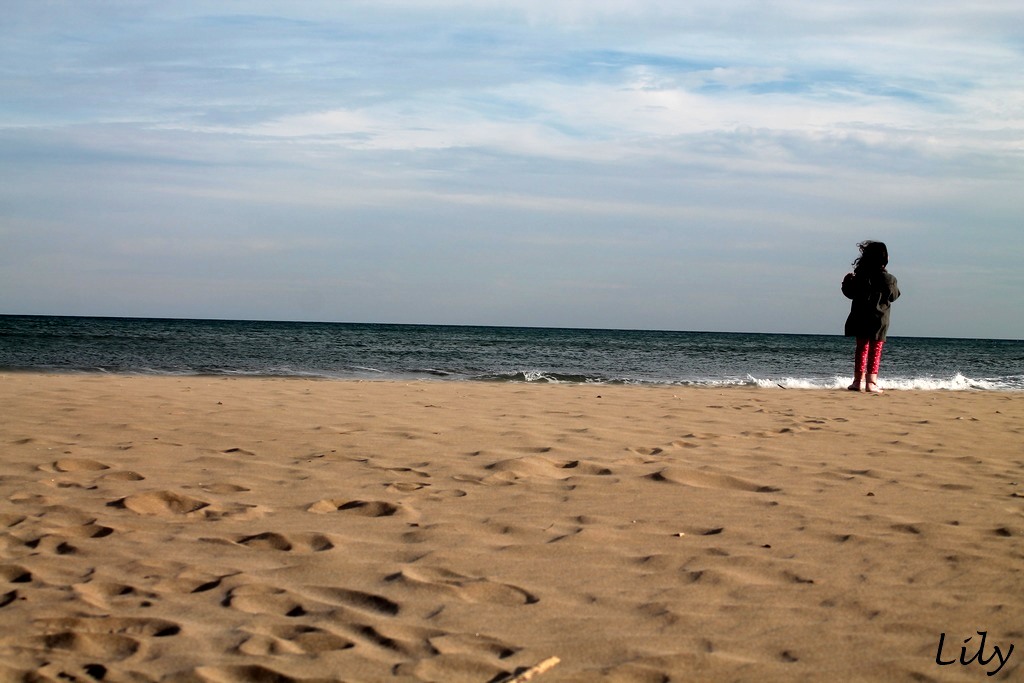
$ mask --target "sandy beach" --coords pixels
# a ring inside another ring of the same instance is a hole
[[[841,391],[277,379],[10,374],[0,378],[0,681],[416,681],[496,683],[556,656],[558,662],[532,679],[541,683],[705,681],[875,680],[898,681],[1020,680],[1024,674],[1024,395],[998,392],[889,392],[880,397]]]

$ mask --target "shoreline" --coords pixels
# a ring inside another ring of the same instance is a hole
[[[740,390],[845,391],[853,377],[835,376],[833,385],[814,385],[812,381],[826,381],[819,378],[798,380],[793,378],[733,380],[678,380],[674,381],[638,380],[582,381],[558,379],[539,373],[539,379],[463,377],[448,377],[437,374],[424,373],[414,376],[387,375],[362,377],[316,373],[284,373],[278,374],[233,372],[145,372],[65,369],[9,368],[0,371],[0,376],[54,376],[81,377],[179,379],[221,379],[283,381],[305,381],[412,384],[421,383],[456,384],[479,384],[487,386],[503,386],[632,387],[641,388],[689,390]],[[1003,395],[1024,395],[1024,389],[976,386],[990,381],[970,379],[958,372],[949,378],[880,379],[879,383],[886,393],[991,393]],[[910,386],[904,386],[907,381],[914,383]]]
[[[802,679],[970,680],[997,667],[992,647],[1024,649],[1020,568],[1024,530],[1024,464],[1019,453],[1024,415],[1021,392],[892,390],[871,398],[843,390],[767,391],[754,388],[198,376],[0,373],[0,445],[0,678],[87,676],[101,664],[107,680],[229,681],[276,676],[292,680],[485,682],[559,656],[540,681]],[[939,664],[978,630],[988,633],[987,665]],[[1019,675],[1024,655],[1013,652],[993,680]]]

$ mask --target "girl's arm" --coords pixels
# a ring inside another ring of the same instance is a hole
[[[887,282],[889,290],[889,300],[890,302],[894,301],[900,297],[900,291],[898,287],[896,278],[891,275],[887,275]]]
[[[858,288],[855,274],[851,272],[846,274],[841,286],[842,292],[846,298],[853,299],[856,297]]]

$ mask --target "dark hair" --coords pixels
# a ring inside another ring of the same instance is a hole
[[[855,272],[863,270],[884,270],[888,263],[888,254],[886,245],[882,242],[868,240],[857,244],[861,254],[853,263]]]

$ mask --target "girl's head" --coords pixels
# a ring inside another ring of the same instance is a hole
[[[861,254],[853,263],[855,271],[864,270],[884,270],[888,262],[888,254],[886,245],[882,242],[868,240],[857,244]]]

